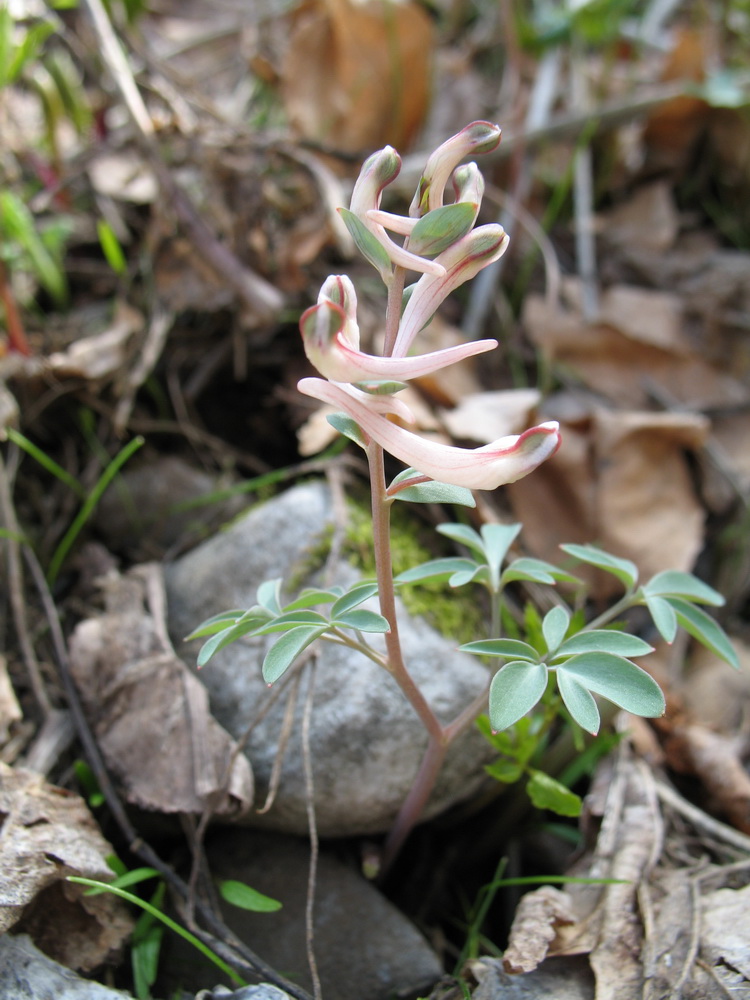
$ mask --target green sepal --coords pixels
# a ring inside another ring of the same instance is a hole
[[[338,412],[326,415],[327,422],[338,432],[364,449],[367,447],[367,441],[361,429],[354,419],[342,412]]]
[[[346,226],[356,245],[365,258],[377,269],[386,283],[390,280],[393,269],[392,262],[386,250],[356,214],[342,207],[338,210]]]
[[[351,383],[357,388],[366,393],[373,395],[390,395],[399,392],[408,387],[408,383],[394,380],[374,380],[370,380]]]
[[[458,202],[434,210],[422,216],[415,225],[409,237],[408,250],[422,257],[433,258],[445,250],[471,230],[474,224],[478,208],[477,203],[465,202]]]

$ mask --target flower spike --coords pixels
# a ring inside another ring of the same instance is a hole
[[[520,435],[504,437],[488,445],[472,450],[443,445],[423,438],[398,426],[372,409],[370,401],[381,397],[371,397],[345,386],[314,378],[304,378],[298,384],[298,389],[303,393],[341,408],[356,421],[369,437],[407,465],[438,481],[471,489],[491,490],[501,485],[514,482],[532,471],[558,449],[560,441],[559,424],[552,420],[527,430]]]

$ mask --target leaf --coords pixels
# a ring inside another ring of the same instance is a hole
[[[264,581],[258,586],[256,598],[259,604],[275,615],[280,614],[282,610],[280,602],[281,587],[283,582],[282,578],[277,578]]]
[[[358,582],[346,593],[339,598],[333,605],[331,609],[331,617],[336,618],[367,600],[378,592],[378,584],[374,581]]]
[[[434,581],[445,580],[457,572],[476,569],[480,568],[473,560],[455,557],[432,560],[402,572],[393,579],[395,584],[404,584],[422,582],[430,580]]]
[[[409,251],[425,257],[435,257],[469,232],[473,226],[477,210],[477,203],[465,202],[457,202],[431,211],[420,218],[410,234],[408,247]]]
[[[354,386],[364,392],[374,395],[391,395],[401,391],[407,387],[408,383],[399,381],[371,379],[370,380],[357,382],[353,383]]]
[[[719,624],[703,610],[680,598],[667,598],[668,602],[675,611],[679,624],[694,638],[736,669],[740,669],[739,661],[735,650],[726,634]]]
[[[328,626],[318,627],[303,625],[284,633],[271,647],[265,657],[262,668],[262,674],[263,678],[269,686],[279,679],[302,651],[325,632]]]
[[[542,633],[549,652],[554,653],[558,648],[560,644],[563,640],[570,624],[570,614],[562,605],[558,605],[549,610],[545,615],[542,622]]]
[[[717,591],[703,582],[692,574],[678,571],[669,570],[657,574],[642,587],[642,593],[648,597],[658,596],[681,597],[694,602],[717,606],[722,606],[725,602],[724,597]]]
[[[521,524],[506,525],[496,524],[484,524],[481,528],[481,536],[483,540],[486,559],[489,567],[491,588],[495,593],[499,590],[500,578],[500,568],[507,554],[509,548],[521,530]]]
[[[655,626],[665,641],[670,644],[674,641],[678,626],[676,613],[669,601],[662,597],[654,596],[646,596],[645,602]]]
[[[0,192],[0,226],[25,249],[30,258],[35,269],[38,280],[58,304],[63,304],[67,296],[67,284],[65,276],[47,249],[36,230],[32,214],[23,202],[12,192],[7,190]]]
[[[388,281],[392,273],[392,262],[386,250],[372,233],[356,215],[344,207],[337,209],[356,245],[365,258],[379,271],[384,281]]]
[[[237,623],[210,637],[200,650],[197,657],[197,666],[200,668],[206,665],[213,656],[222,649],[248,634],[253,633],[260,627],[266,624],[267,618],[259,622],[251,619],[241,623]]]
[[[383,633],[390,631],[390,625],[387,620],[381,615],[374,612],[362,609],[356,609],[339,616],[332,622],[332,626],[342,626],[366,632]]]
[[[565,544],[560,546],[563,551],[583,562],[597,567],[616,576],[624,585],[628,589],[632,589],[636,584],[638,577],[638,571],[636,565],[632,561],[616,557],[592,545]]]
[[[638,637],[613,629],[595,629],[588,631],[582,631],[565,640],[555,653],[554,658],[586,652],[607,652],[625,657],[642,656],[653,652],[653,647]]]
[[[127,263],[121,246],[114,231],[110,225],[106,220],[100,219],[97,223],[97,231],[100,243],[105,257],[109,265],[118,276],[125,274],[127,267]]]
[[[284,608],[284,612],[289,612],[319,605],[330,603],[338,598],[339,594],[331,590],[321,590],[310,588],[306,588],[300,593],[298,597]]]
[[[665,713],[665,700],[660,688],[649,674],[628,659],[606,652],[587,652],[574,656],[556,667],[558,679],[562,676],[573,678],[593,692],[600,695],[628,712],[645,717],[659,717]]]
[[[489,716],[492,729],[497,730],[505,729],[514,724],[536,705],[544,693],[547,680],[547,667],[543,664],[524,661],[510,661],[495,674],[490,687],[489,698]]]
[[[339,433],[346,437],[353,442],[363,448],[367,448],[367,442],[360,427],[351,417],[344,413],[333,413],[326,416],[327,422]]]
[[[146,931],[138,934],[134,931],[133,940],[131,948],[131,963],[135,992],[138,1000],[150,1000],[152,987],[157,978],[160,952],[165,928],[152,922]]]
[[[396,492],[392,492],[393,486],[403,481],[420,475],[416,469],[409,468],[394,478],[388,489],[389,495],[396,500],[419,503],[439,503],[460,505],[470,507],[477,507],[472,491],[464,487],[444,483],[434,480],[405,487]]]
[[[185,641],[189,641],[216,633],[227,627],[228,623],[234,623],[246,613],[243,609],[234,609],[219,613],[203,621],[198,627],[185,637]]]
[[[522,641],[513,639],[491,639],[470,642],[459,647],[460,651],[478,655],[486,655],[511,659],[522,659],[536,663],[540,662],[539,653],[530,645]]]
[[[159,871],[150,867],[142,867],[127,871],[115,879],[109,884],[122,888],[126,888],[129,886],[137,884],[155,877],[160,877]]]
[[[504,585],[515,580],[524,580],[541,583],[552,584],[560,581],[572,583],[580,583],[579,579],[573,575],[546,561],[528,557],[521,557],[512,561],[506,568],[501,577],[501,584]]]
[[[489,578],[488,567],[485,565],[475,565],[473,569],[467,569],[456,572],[449,580],[449,585],[453,588],[457,588],[465,585],[470,582],[474,582],[489,583]]]
[[[600,714],[595,700],[590,691],[573,676],[563,672],[557,671],[557,684],[565,706],[572,717],[581,728],[593,735],[597,735],[600,725]]]
[[[520,779],[523,773],[523,769],[521,765],[514,761],[508,760],[501,760],[485,766],[486,773],[497,780],[503,783],[515,783]]]
[[[252,636],[261,636],[283,631],[287,631],[301,625],[319,626],[329,624],[328,619],[319,613],[308,608],[297,611],[286,612],[261,625],[252,631]]]
[[[473,529],[465,525],[450,523],[438,525],[436,530],[441,534],[459,543],[464,545],[481,557],[484,562],[486,555],[483,540],[479,534]]]
[[[550,810],[560,815],[572,817],[580,816],[582,809],[582,799],[564,785],[547,774],[535,769],[527,785],[527,792],[535,808]]]
[[[242,882],[235,880],[224,880],[219,883],[219,890],[223,899],[232,905],[242,909],[254,912],[275,912],[282,908],[281,902],[254,889]]]

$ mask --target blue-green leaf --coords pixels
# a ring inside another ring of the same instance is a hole
[[[598,734],[600,723],[600,714],[594,698],[590,691],[576,677],[557,670],[557,684],[564,703],[569,713],[582,729],[594,735]]]
[[[517,580],[528,581],[551,584],[558,582],[580,583],[579,579],[573,575],[546,561],[528,557],[521,557],[512,561],[506,568],[501,577],[501,585]]]
[[[490,581],[493,592],[498,592],[500,579],[500,569],[510,547],[522,528],[520,524],[505,525],[501,524],[483,524],[480,530],[490,574]]]
[[[264,581],[258,587],[256,598],[259,604],[275,615],[280,614],[282,610],[280,600],[281,588],[283,581],[281,577]]]
[[[670,644],[674,641],[678,626],[676,612],[667,599],[657,596],[646,596],[645,601],[654,624],[664,640]]]
[[[356,584],[352,587],[334,603],[331,609],[331,618],[337,618],[351,609],[356,607],[376,594],[378,590],[378,584],[374,581],[363,581]]]
[[[441,534],[457,542],[466,546],[480,556],[483,561],[486,559],[486,555],[483,541],[480,535],[473,529],[465,525],[450,523],[438,525],[436,530]]]
[[[218,614],[211,617],[202,622],[198,627],[185,637],[185,641],[189,641],[211,635],[221,631],[233,624],[246,613],[243,609],[233,609]]]
[[[564,785],[547,774],[534,769],[527,786],[527,792],[531,801],[536,808],[553,811],[559,815],[574,817],[579,816],[582,810],[582,799]]]
[[[579,632],[563,642],[554,655],[555,658],[586,652],[607,652],[625,657],[642,656],[653,652],[653,647],[640,638],[618,630],[601,629]]]
[[[461,571],[472,571],[480,567],[473,560],[457,557],[432,560],[405,571],[396,576],[394,582],[398,584],[403,584],[421,582],[431,580],[435,581],[446,580],[455,573]]]
[[[725,602],[724,597],[717,591],[703,582],[692,574],[673,570],[669,570],[657,574],[643,586],[642,593],[648,597],[658,596],[663,597],[681,597],[693,602],[715,606],[722,606]]]
[[[266,623],[268,619],[263,619],[260,623],[251,619],[240,623],[236,623],[213,635],[205,642],[199,651],[197,658],[197,667],[203,667],[217,652],[241,638],[256,631],[256,629]]]
[[[593,692],[600,695],[628,712],[645,717],[659,717],[665,713],[665,700],[660,688],[649,674],[628,659],[607,652],[586,652],[574,656],[556,667],[559,685],[561,677],[573,678]]]
[[[599,568],[616,576],[628,590],[634,587],[638,578],[638,568],[632,561],[614,556],[592,545],[565,544],[560,546],[562,550],[582,562]]]
[[[282,908],[281,902],[258,891],[244,883],[236,880],[224,880],[219,883],[219,890],[222,898],[232,905],[253,912],[275,912]]]
[[[459,650],[476,655],[485,655],[510,659],[525,660],[536,663],[540,662],[540,657],[538,653],[532,646],[525,642],[513,639],[492,639],[472,641],[459,647]]]
[[[363,609],[355,609],[339,616],[332,622],[332,626],[341,626],[365,632],[384,633],[389,631],[390,626],[386,618],[374,612]]]
[[[285,632],[271,647],[267,653],[262,666],[262,677],[269,686],[279,679],[302,651],[326,631],[328,625],[316,627],[307,625],[302,625]]]
[[[305,588],[295,600],[286,605],[283,609],[285,613],[306,608],[329,603],[338,599],[340,595],[336,592],[332,590],[322,590],[310,588]]]
[[[364,449],[367,447],[367,441],[361,429],[354,419],[344,413],[337,413],[339,412],[326,415],[327,421],[336,431]]]
[[[679,624],[694,638],[736,669],[740,667],[737,654],[725,632],[717,622],[704,611],[687,601],[680,598],[667,598],[668,602],[675,611]]]
[[[309,625],[315,627],[328,624],[328,618],[313,610],[309,608],[296,611],[286,612],[263,624],[252,632],[252,636],[260,636],[282,631],[287,631],[300,625]]]
[[[521,661],[510,661],[495,674],[490,687],[489,698],[489,718],[493,730],[505,729],[514,724],[536,705],[544,693],[547,680],[547,670],[544,664]]]
[[[566,608],[561,605],[557,605],[545,614],[542,623],[542,633],[549,652],[554,653],[558,648],[560,644],[563,640],[570,624],[570,615]]]

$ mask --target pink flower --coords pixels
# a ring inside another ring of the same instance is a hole
[[[445,187],[456,166],[467,156],[476,153],[490,152],[498,146],[501,136],[501,129],[495,124],[484,121],[475,121],[450,138],[435,150],[429,157],[409,211],[410,216],[419,217],[442,206]]]
[[[303,393],[341,408],[352,418],[369,437],[405,464],[438,481],[471,489],[489,490],[517,480],[528,474],[556,451],[560,444],[559,425],[554,420],[526,430],[521,435],[504,437],[488,445],[472,450],[443,445],[422,438],[398,426],[374,409],[371,402],[383,397],[371,397],[348,386],[306,377],[298,383],[298,389]]]
[[[499,224],[490,224],[474,229],[439,255],[436,260],[444,269],[443,276],[423,275],[416,284],[402,316],[392,356],[402,358],[407,354],[416,335],[430,320],[443,300],[456,288],[473,277],[486,266],[499,258],[507,248],[510,239]]]
[[[468,343],[410,358],[381,357],[367,354],[359,350],[359,330],[356,318],[357,303],[355,289],[347,276],[330,276],[322,286],[317,305],[307,309],[300,319],[300,328],[307,357],[322,376],[335,382],[364,382],[370,380],[386,380],[403,381],[424,376],[468,357],[494,349],[498,341],[488,339]]]

